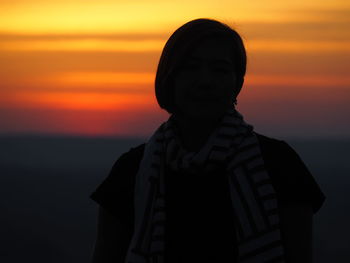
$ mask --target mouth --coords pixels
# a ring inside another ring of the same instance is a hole
[[[214,96],[192,96],[191,99],[193,99],[195,101],[211,102],[217,102],[221,99]]]

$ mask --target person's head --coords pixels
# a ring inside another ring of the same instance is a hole
[[[159,62],[156,76],[155,87],[156,97],[160,107],[172,114],[185,115],[196,118],[210,118],[219,116],[226,111],[229,107],[233,107],[233,103],[242,87],[246,70],[246,54],[243,42],[239,34],[228,26],[215,20],[207,19],[196,19],[185,24],[176,30],[168,40],[164,48]]]

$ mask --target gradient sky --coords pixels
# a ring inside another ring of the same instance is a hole
[[[245,1],[223,0],[210,1],[206,0],[196,1],[174,0],[170,1],[146,0],[127,1],[95,0],[0,0],[0,134],[18,134],[27,133],[99,136],[103,135],[114,136],[123,135],[148,136],[168,117],[167,113],[159,109],[154,96],[154,81],[157,64],[164,44],[174,30],[189,20],[202,17],[214,18],[228,24],[240,32],[245,41],[248,54],[248,67],[244,87],[238,98],[238,110],[244,115],[247,122],[253,124],[258,132],[273,136],[314,137],[350,137],[350,2],[346,0],[322,0],[316,1],[294,0],[253,0]]]

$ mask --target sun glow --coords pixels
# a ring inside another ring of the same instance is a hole
[[[350,111],[350,80],[349,76],[350,60],[350,3],[346,0],[322,0],[315,2],[301,0],[269,1],[254,0],[246,1],[218,0],[189,1],[181,0],[166,1],[152,0],[119,1],[109,0],[1,0],[0,5],[0,116],[2,121],[0,132],[22,132],[29,131],[54,133],[97,134],[148,134],[166,114],[158,107],[154,93],[154,80],[161,51],[172,32],[184,23],[196,18],[205,17],[216,19],[233,27],[241,34],[245,42],[248,56],[247,74],[239,105],[252,116],[269,116],[275,127],[293,125],[285,122],[281,115],[292,116],[316,133],[332,130],[339,133],[350,134],[350,126],[343,123]],[[310,119],[323,121],[317,126],[312,126]],[[336,124],[336,119],[327,115],[338,116],[339,120]],[[305,118],[312,112],[312,117]]]

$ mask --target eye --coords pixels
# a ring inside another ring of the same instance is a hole
[[[230,72],[231,70],[225,67],[214,67],[213,70],[215,72],[221,73],[225,73],[225,74]]]

